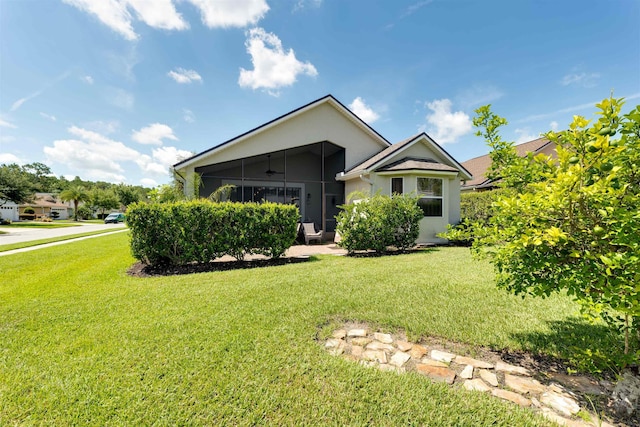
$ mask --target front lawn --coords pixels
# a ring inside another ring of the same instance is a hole
[[[169,277],[133,278],[125,274],[134,261],[129,254],[127,234],[121,233],[65,245],[64,250],[49,248],[0,258],[0,395],[0,424],[90,425],[219,425],[223,424],[318,425],[458,425],[527,426],[551,424],[527,410],[485,395],[430,382],[417,374],[400,375],[368,368],[328,354],[315,339],[330,324],[346,320],[367,321],[386,331],[405,330],[411,340],[424,336],[437,336],[474,345],[563,353],[565,345],[607,346],[606,335],[576,319],[577,307],[565,298],[522,300],[495,289],[489,264],[472,261],[466,248],[443,248],[421,253],[376,258],[320,257],[309,262],[257,269],[228,271]],[[563,347],[553,344],[555,325],[573,323],[579,325],[580,336],[565,339]]]

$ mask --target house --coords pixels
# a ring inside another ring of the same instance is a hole
[[[486,178],[486,174],[491,164],[491,159],[489,153],[466,161],[461,165],[473,175],[473,179],[463,182],[461,188],[461,192],[480,191],[484,191],[496,188],[497,180],[491,180]],[[541,154],[549,155],[556,159],[557,156],[554,143],[545,138],[540,138],[514,146],[518,156],[523,157],[530,153],[534,155]]]
[[[54,193],[35,193],[32,201],[30,202],[19,205],[18,217],[23,217],[25,209],[29,207],[33,208],[35,212],[35,218],[41,218],[68,219],[72,210],[71,205],[60,202]]]
[[[300,209],[301,220],[313,222],[330,238],[335,233],[336,217],[350,192],[361,191],[371,194],[414,193],[419,194],[424,217],[420,224],[419,243],[442,242],[435,234],[445,231],[447,224],[456,224],[460,218],[460,180],[472,180],[471,174],[424,132],[393,145],[331,95],[327,95],[234,138],[173,165],[175,175],[188,186],[194,174],[199,174],[202,180],[200,195],[206,197],[222,185],[236,185],[229,198],[233,201],[268,201],[295,204]]]
[[[17,221],[24,217],[26,208],[30,207],[34,209],[33,219],[45,217],[60,219],[67,219],[70,217],[69,212],[71,208],[70,204],[65,204],[59,201],[53,193],[35,193],[31,202],[20,204],[8,201],[4,201],[0,207],[0,217],[13,221]]]

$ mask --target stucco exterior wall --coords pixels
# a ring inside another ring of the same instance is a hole
[[[273,127],[260,131],[255,135],[238,143],[233,143],[210,156],[204,155],[200,159],[189,165],[188,170],[212,163],[218,163],[323,141],[329,141],[346,149],[345,166],[347,170],[378,152],[386,147],[364,131],[329,104],[322,104],[314,108],[290,118]]]

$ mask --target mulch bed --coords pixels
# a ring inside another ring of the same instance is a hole
[[[207,263],[196,263],[184,265],[172,265],[168,264],[160,265],[148,265],[141,262],[137,262],[128,269],[127,274],[134,277],[150,277],[180,275],[198,273],[244,269],[258,268],[291,264],[310,261],[311,257],[305,256],[300,257],[293,257],[237,261],[214,261]]]

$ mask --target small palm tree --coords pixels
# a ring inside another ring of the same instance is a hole
[[[78,206],[80,202],[88,200],[89,196],[85,188],[81,186],[76,186],[65,190],[60,193],[60,197],[62,201],[73,201],[74,205],[74,220],[78,222]]]

